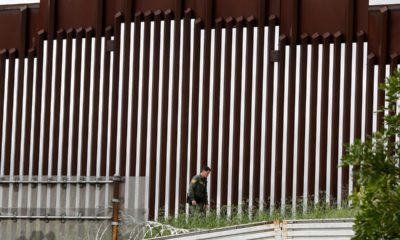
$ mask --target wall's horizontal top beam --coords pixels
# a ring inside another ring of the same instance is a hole
[[[378,47],[381,34],[377,32],[381,27],[379,14],[382,3],[395,4],[400,1],[356,0],[332,0],[328,1],[312,0],[209,0],[211,5],[211,17],[207,16],[207,11],[204,0],[131,0],[131,16],[138,12],[156,11],[158,10],[165,11],[169,9],[175,14],[180,11],[178,16],[182,16],[184,9],[192,9],[192,17],[202,19],[208,25],[215,26],[215,19],[232,17],[234,19],[253,16],[257,25],[260,26],[259,19],[265,22],[269,16],[276,16],[280,27],[280,34],[285,34],[290,40],[293,36],[298,45],[301,34],[312,35],[316,33],[321,35],[325,33],[343,33],[343,41],[350,41],[355,42],[357,33],[361,31],[367,33],[365,40],[369,42],[369,50],[379,56]],[[126,15],[125,0],[59,0],[55,1],[54,23],[50,25],[48,15],[50,0],[14,1],[18,4],[10,5],[0,5],[0,49],[19,48],[23,31],[27,35],[25,46],[28,48],[37,46],[37,32],[43,30],[54,33],[59,29],[85,29],[91,27],[95,32],[98,24],[97,8],[99,4],[103,4],[102,26],[106,27],[113,25],[114,17],[116,13],[120,12]],[[388,53],[400,52],[400,31],[395,29],[400,29],[400,4],[396,5],[388,5],[389,13],[389,19],[388,39],[393,39],[388,45]],[[22,11],[26,7],[28,12],[25,21],[22,17]],[[100,29],[102,35],[104,35],[104,29]],[[49,31],[48,26],[55,26]],[[22,2],[31,4],[21,5]]]

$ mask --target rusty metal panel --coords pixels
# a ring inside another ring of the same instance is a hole
[[[0,24],[1,42],[0,49],[1,49],[5,48],[10,49],[16,46],[19,41],[20,36],[19,31],[15,31],[15,29],[18,29],[20,25],[20,21],[19,12],[18,10],[0,10]]]
[[[152,11],[157,10],[165,11],[169,9],[173,11],[174,12],[178,10],[176,3],[184,2],[185,1],[177,0],[161,0],[163,1],[157,0],[146,0],[144,1],[132,1],[133,3],[133,7],[135,12],[141,11],[142,12],[146,12],[152,10]]]
[[[250,16],[254,15],[256,18],[256,24],[260,16],[260,12],[263,11],[266,16],[271,15],[280,16],[280,10],[281,1],[250,0],[245,2],[239,0],[212,0],[214,19],[223,18],[225,19],[229,17],[236,18],[243,16]],[[184,3],[185,8],[192,8],[194,11],[194,17],[204,19],[206,16],[206,11],[203,5],[204,0],[188,0]],[[266,4],[262,4],[263,1]],[[267,22],[263,23],[267,25]]]
[[[204,5],[204,1],[196,0],[181,1],[173,0],[158,1],[154,0],[134,1],[131,11],[137,12],[140,11],[145,12],[151,10],[163,10],[170,9],[174,11],[179,11],[182,16],[182,9],[192,8],[194,13],[194,17],[199,17],[205,20],[211,14],[213,20],[220,17],[225,18],[230,16],[234,18],[241,16],[255,16],[256,23],[263,14],[268,15],[272,14],[280,17],[282,29],[282,33],[290,37],[290,32],[292,27],[293,17],[291,13],[294,7],[292,1],[286,0],[282,0],[268,1],[265,5],[262,0],[255,0],[247,1],[245,5],[241,0],[230,1],[226,0],[208,1]],[[346,0],[330,1],[306,0],[299,3],[299,34],[304,33],[312,34],[316,32],[346,32],[348,21],[346,17],[346,12],[342,9],[348,9],[349,3],[353,2]],[[85,28],[96,26],[99,14],[97,10],[99,5],[103,5],[103,1],[91,0],[82,1],[78,0],[60,0],[55,3],[56,20],[55,25],[56,29],[64,28],[65,29],[82,27]],[[36,32],[48,24],[49,6],[50,0],[43,0],[38,4],[32,4],[28,5],[29,13],[29,25],[28,34],[32,47]],[[356,31],[361,30],[367,31],[367,13],[368,3],[364,0],[358,0],[354,2],[354,22],[353,41],[356,36]],[[106,26],[112,25],[114,16],[118,12],[124,12],[126,0],[104,0],[103,15],[104,13],[103,24]],[[0,17],[5,24],[0,27],[5,32],[13,33],[5,29],[11,30],[19,27],[16,14],[21,6],[7,7],[2,7]],[[19,37],[16,32],[0,40],[0,47],[12,48],[14,43]],[[207,5],[211,5],[211,11],[207,9]],[[398,15],[393,17],[398,20]],[[214,25],[212,20],[209,22]],[[394,33],[399,38],[398,34]]]
[[[399,7],[390,11],[389,20],[389,27],[390,27],[389,31],[389,35],[388,37],[389,41],[388,52],[389,54],[393,54],[395,53],[400,54],[400,6],[398,5],[396,6]]]
[[[104,18],[103,20],[104,26],[113,26],[114,24],[115,13],[122,12],[124,11],[124,0],[104,0]]]
[[[97,4],[98,0],[87,0],[83,1],[79,0],[57,0],[56,5],[57,5],[55,10],[57,18],[56,25],[56,29],[62,28],[66,29],[71,28],[77,28],[81,27],[85,29],[89,27],[96,26]],[[47,11],[43,8],[45,8],[46,1],[43,0],[41,2],[41,7],[42,11]],[[52,1],[48,0],[47,1]]]
[[[5,48],[9,48],[16,47],[17,44],[23,36],[19,34],[21,32],[19,31],[23,26],[23,21],[19,18],[20,14],[23,10],[27,12],[27,33],[26,31],[28,42],[30,47],[34,46],[35,38],[39,30],[44,26],[42,21],[40,17],[40,11],[39,4],[32,4],[24,5],[20,4],[18,5],[12,5],[0,6],[0,32],[2,37],[0,39],[0,49]],[[7,35],[3,34],[7,32]]]
[[[214,10],[215,18],[226,18],[232,16],[230,17],[248,16],[255,15],[259,10],[259,0],[251,0],[246,2],[246,4],[242,4],[238,3],[241,1],[223,0],[219,0],[221,1],[214,1]]]
[[[355,24],[355,27],[353,31],[352,40],[355,40],[356,33],[360,30],[367,31],[367,21],[365,12],[367,11],[368,1],[362,0],[351,1],[347,0],[328,1],[310,0],[303,0],[299,2],[299,19],[298,23],[299,29],[299,34],[305,33],[310,34],[319,33],[321,34],[327,32],[333,33],[339,31],[345,33],[349,24]],[[291,14],[294,8],[293,1],[289,0],[281,0],[280,14],[281,24],[281,33],[289,36],[293,28],[292,24],[293,18]],[[349,9],[352,9],[349,14],[354,14],[352,21],[347,20]],[[354,4],[353,9],[349,6]]]
[[[390,63],[390,54],[400,54],[400,5],[390,5],[388,6],[377,6],[369,7],[368,12],[368,52],[376,55],[379,64],[381,61],[381,54],[382,50],[380,48],[382,44],[387,44],[387,51],[385,63],[388,64]],[[382,15],[386,12],[388,13],[387,20],[389,24],[386,31],[386,36],[382,35],[383,22]],[[382,36],[387,39],[387,43],[383,42]]]

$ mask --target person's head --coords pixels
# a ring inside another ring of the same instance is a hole
[[[211,168],[207,166],[205,166],[202,168],[201,175],[202,177],[207,178],[209,175],[211,171]]]

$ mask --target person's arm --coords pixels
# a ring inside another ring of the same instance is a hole
[[[196,205],[196,202],[194,198],[194,193],[196,181],[195,177],[193,177],[189,186],[189,197],[191,200],[192,205]]]
[[[208,202],[208,194],[207,185],[207,181],[205,182],[206,186],[205,188],[205,192],[204,196],[205,194],[205,200],[204,198],[205,205],[206,205],[210,204]]]

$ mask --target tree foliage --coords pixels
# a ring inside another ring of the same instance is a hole
[[[342,166],[354,166],[353,176],[355,180],[355,187],[353,193],[350,197],[354,205],[358,210],[356,216],[354,228],[356,236],[352,239],[400,239],[400,170],[399,166],[400,156],[400,114],[395,110],[400,108],[400,72],[396,71],[393,75],[388,78],[385,84],[379,87],[386,92],[386,106],[381,109],[385,114],[383,127],[378,131],[374,133],[364,142],[356,139],[355,143],[347,147],[347,154],[342,161]]]

